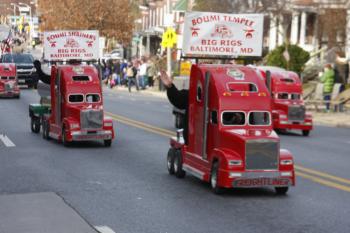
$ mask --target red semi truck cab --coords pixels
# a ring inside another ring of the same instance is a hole
[[[308,136],[310,132],[313,128],[312,115],[306,112],[304,102],[302,96],[302,84],[301,80],[298,75],[294,72],[274,67],[258,67],[264,77],[266,77],[266,71],[269,70],[271,75],[272,107],[272,113],[273,125],[274,129],[279,131],[286,130],[301,130],[304,136]]]
[[[20,98],[20,90],[18,86],[18,82],[16,68],[15,64],[11,63],[0,63],[0,97],[11,97]]]
[[[271,114],[271,98],[263,77],[252,67],[232,65],[193,65],[191,71],[189,94],[188,140],[186,145],[179,132],[177,138],[170,138],[170,147],[167,158],[167,166],[170,174],[174,174],[180,178],[185,176],[186,172],[191,174],[206,182],[210,182],[214,192],[219,193],[225,188],[274,187],[277,193],[284,194],[288,191],[289,186],[295,185],[294,162],[290,152],[280,148],[280,139],[273,129]]]
[[[47,139],[50,137],[62,141],[65,146],[74,141],[80,141],[103,140],[105,146],[111,146],[112,139],[114,138],[114,132],[112,119],[104,117],[102,89],[97,69],[93,66],[76,64],[78,65],[66,65],[52,66],[51,71],[50,91],[51,95],[51,104],[49,109],[45,110],[45,105],[30,105],[30,113],[32,120],[32,130],[40,132],[40,125],[42,123],[43,137]]]

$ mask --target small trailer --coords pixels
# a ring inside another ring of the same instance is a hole
[[[17,75],[16,68],[15,64],[9,63],[0,63],[0,97],[9,97],[20,98],[20,88],[19,90]]]

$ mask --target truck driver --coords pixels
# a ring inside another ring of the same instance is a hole
[[[167,90],[167,96],[171,104],[175,106],[177,108],[183,110],[185,110],[183,135],[184,135],[185,144],[189,143],[188,142],[188,116],[189,96],[189,91],[187,90],[181,90],[179,91],[173,83],[171,78],[169,77],[165,71],[161,71],[161,75],[160,78]]]

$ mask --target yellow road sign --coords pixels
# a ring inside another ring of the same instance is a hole
[[[174,29],[169,27],[163,34],[162,39],[161,46],[166,48],[168,47],[172,48],[177,42],[177,35]]]

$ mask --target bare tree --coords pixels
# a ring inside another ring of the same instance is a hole
[[[118,42],[126,45],[131,41],[135,15],[134,6],[134,2],[129,0],[62,0],[58,1],[54,0],[39,0],[38,3],[39,10],[41,13],[42,25],[42,30],[67,30],[72,29],[79,30],[77,29],[86,30],[99,30],[100,34],[110,39],[112,38]]]

